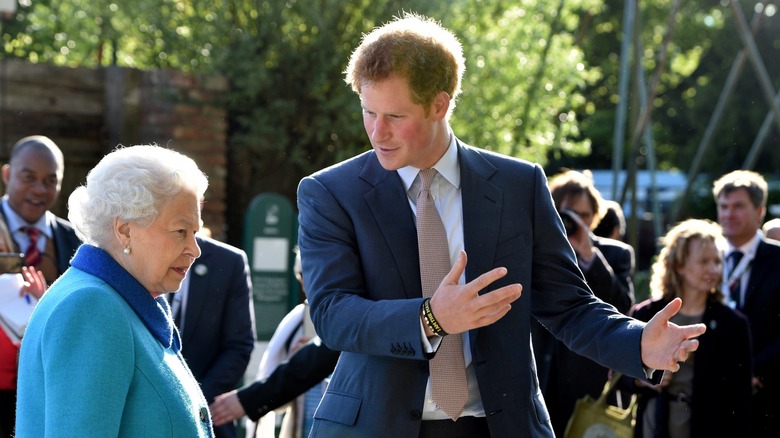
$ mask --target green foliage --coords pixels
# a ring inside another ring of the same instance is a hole
[[[616,105],[621,98],[630,101],[630,119],[637,119],[639,100],[634,76],[627,96],[618,96],[624,0],[454,0],[446,2],[379,0],[211,0],[20,0],[18,14],[3,26],[2,49],[5,56],[69,66],[119,66],[143,69],[168,68],[225,75],[232,87],[224,97],[229,116],[230,157],[228,179],[233,196],[227,208],[241,212],[255,193],[273,190],[294,199],[297,183],[302,176],[368,148],[360,117],[359,100],[343,82],[343,73],[348,57],[364,33],[406,10],[436,17],[463,42],[467,65],[463,91],[451,120],[456,133],[467,143],[539,162],[556,171],[559,167],[610,168]],[[736,53],[741,47],[731,9],[721,1],[712,0],[680,3],[653,107],[652,126],[659,168],[688,169]],[[751,67],[747,65],[701,170],[715,176],[740,166],[768,109]],[[649,83],[658,64],[673,0],[640,0],[633,58],[639,61]],[[759,10],[766,20],[755,39],[776,89],[780,87],[780,58],[772,56],[780,45],[780,29],[775,6],[757,7],[758,2],[742,1],[748,20]],[[780,149],[766,146],[757,170],[780,169]],[[241,215],[231,214],[231,228],[240,228]],[[646,148],[637,160],[642,168]],[[778,141],[776,127],[770,141]],[[630,138],[632,123],[625,132]],[[692,210],[709,208],[703,204]]]
[[[462,139],[479,146],[542,163],[546,163],[548,154],[582,155],[589,152],[590,141],[580,136],[577,113],[587,104],[580,91],[598,76],[598,72],[588,66],[576,45],[574,33],[579,23],[579,15],[586,11],[597,12],[599,1],[544,2],[534,0],[514,1],[468,0],[453,3],[443,15],[444,24],[455,32],[463,42],[467,66],[462,95],[453,117],[453,124]]]

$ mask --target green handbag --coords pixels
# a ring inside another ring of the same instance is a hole
[[[628,407],[624,409],[608,404],[607,397],[613,390],[621,376],[620,373],[615,372],[610,380],[606,383],[602,392],[597,401],[587,395],[577,401],[572,415],[568,422],[563,438],[632,438],[635,424],[636,402],[636,395],[632,396]]]

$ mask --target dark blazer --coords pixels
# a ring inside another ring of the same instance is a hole
[[[54,244],[56,255],[56,264],[59,276],[61,275],[68,269],[70,261],[76,250],[82,243],[76,234],[72,224],[68,221],[62,218],[55,216],[55,220],[51,224],[54,239]]]
[[[237,395],[248,417],[253,421],[257,421],[269,412],[278,408],[293,400],[323,380],[332,373],[340,355],[338,351],[331,350],[321,343],[318,338],[302,346],[292,357],[279,364],[267,378],[253,383],[239,390]]]
[[[747,316],[751,329],[754,355],[753,360],[754,374],[759,377],[763,385],[754,396],[754,405],[755,421],[757,425],[756,436],[776,436],[780,428],[780,272],[780,243],[762,237],[753,260],[742,312]]]
[[[305,279],[316,331],[329,348],[343,352],[316,414],[312,437],[410,437],[419,435],[425,389],[429,374],[427,354],[423,351],[419,316],[422,300],[415,219],[398,172],[383,170],[372,150],[303,179],[298,187],[299,239]],[[525,290],[506,316],[489,326],[469,331],[472,361],[492,437],[553,436],[537,380],[530,340],[531,314],[575,350],[634,377],[643,375],[640,353],[641,323],[634,323],[592,295],[580,272],[549,193],[544,173],[538,165],[458,144],[463,212],[464,245],[468,255],[467,282],[495,267],[505,266],[509,273],[481,293],[512,283],[521,283]]]
[[[707,326],[707,331],[699,337],[699,346],[694,355],[694,371],[691,408],[691,437],[750,436],[751,388],[751,346],[748,322],[743,315],[718,302],[709,302],[701,321]],[[669,302],[664,300],[647,300],[637,305],[632,315],[643,321],[647,321],[664,307]],[[634,389],[640,394],[635,437],[642,437],[643,413],[649,400],[659,396],[654,390],[647,388]]]
[[[255,341],[252,290],[247,257],[244,251],[209,238],[198,237],[197,241],[202,253],[192,266],[182,334],[182,353],[194,376],[200,384],[207,401],[211,403],[215,396],[235,389],[245,373]],[[235,436],[235,428],[230,424],[227,428],[219,426],[218,436]]]
[[[556,435],[563,436],[568,421],[573,412],[576,401],[586,395],[597,399],[609,377],[609,369],[568,349],[564,344],[556,339],[535,320],[532,324],[532,336],[540,384]],[[607,238],[592,236],[595,257],[590,268],[584,275],[589,286],[597,297],[614,306],[622,313],[627,314],[634,303],[634,291],[632,278],[635,266],[633,248],[623,242]]]

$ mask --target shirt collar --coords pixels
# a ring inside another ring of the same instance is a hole
[[[745,255],[751,255],[750,259],[754,255],[762,235],[760,231],[757,231],[755,237],[743,245],[739,247],[734,247],[729,241],[727,244],[725,255],[727,257],[733,252],[737,250],[741,251]]]
[[[3,210],[9,230],[14,233],[20,230],[20,228],[27,226],[33,226],[39,229],[49,239],[53,238],[50,224],[53,219],[53,214],[48,211],[36,222],[31,224],[24,220],[11,206],[8,200],[8,196],[6,194],[2,199],[2,206]]]
[[[450,139],[448,147],[444,154],[437,163],[433,166],[437,171],[444,178],[457,189],[460,187],[460,175],[458,162],[457,143],[456,139],[451,130],[449,133]],[[408,192],[415,180],[418,174],[420,169],[412,166],[407,166],[396,170],[404,183],[405,190]]]

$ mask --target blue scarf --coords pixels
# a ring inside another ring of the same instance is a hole
[[[176,352],[180,351],[181,345],[179,334],[172,321],[171,312],[167,300],[162,297],[152,298],[151,294],[131,275],[123,268],[104,250],[88,244],[82,244],[78,249],[71,262],[71,266],[94,276],[104,281],[116,291],[130,306],[149,330],[165,348],[171,348]]]

